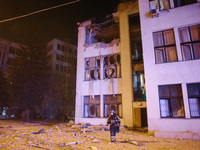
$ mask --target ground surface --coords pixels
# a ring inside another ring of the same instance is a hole
[[[70,123],[65,123],[53,124],[37,121],[30,123],[13,120],[0,120],[0,150],[6,150],[10,149],[15,150],[22,150],[33,149],[38,150],[42,149],[57,150],[62,149],[91,150],[113,150],[117,149],[122,150],[159,150],[200,150],[200,140],[184,140],[170,139],[156,138],[147,134],[146,132],[132,131],[122,127],[117,135],[117,142],[114,144],[110,143],[109,136],[109,131],[105,131],[105,126],[87,126],[83,124],[79,125],[74,125],[70,127]],[[82,127],[87,127],[85,129]]]

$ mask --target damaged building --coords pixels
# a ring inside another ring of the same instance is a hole
[[[97,23],[93,19],[80,23],[79,22],[78,35],[78,43],[77,66],[76,97],[75,123],[88,122],[94,124],[106,124],[107,118],[110,114],[110,110],[115,110],[123,125],[130,127],[147,127],[146,100],[144,77],[144,73],[141,36],[138,2],[129,1],[124,3],[119,3],[118,12],[111,15],[106,16],[107,19],[103,22]]]
[[[158,137],[186,139],[199,139],[200,97],[200,78],[199,74],[200,56],[200,9],[199,0],[185,1],[187,0],[151,0],[147,1],[139,0],[133,1],[125,1],[118,6],[118,12],[113,14],[113,18],[99,24],[95,24],[92,20],[85,21],[79,25],[78,41],[76,102],[75,123],[86,122],[94,124],[105,124],[110,110],[114,109],[122,121],[122,125],[130,127],[144,127],[148,126],[149,133]]]

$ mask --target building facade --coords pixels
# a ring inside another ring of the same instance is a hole
[[[139,127],[147,125],[147,121],[141,119],[146,116],[146,98],[144,98],[145,93],[144,78],[144,72],[142,54],[141,39],[133,38],[135,39],[129,37],[132,35],[136,36],[140,30],[136,21],[139,17],[139,11],[137,2],[130,1],[125,3],[120,4],[117,13],[113,13],[112,16],[107,18],[107,21],[99,23],[94,23],[91,19],[80,24],[78,30],[78,44],[77,67],[76,97],[75,123],[88,122],[94,124],[106,124],[107,117],[109,116],[110,110],[114,109],[119,117],[123,125],[130,127]]]
[[[154,0],[156,1],[148,0],[139,0],[139,5],[141,25],[142,43],[143,48],[144,64],[145,78],[147,101],[148,123],[148,129],[150,133],[154,133],[156,137],[160,137],[175,138],[173,137],[199,139],[198,133],[200,132],[200,72],[199,68],[200,64],[200,4],[195,0],[188,1],[182,0]],[[153,10],[157,8],[157,11]],[[153,14],[157,13],[157,15]]]
[[[0,39],[0,69],[4,72],[8,67],[10,65],[13,63],[14,63],[14,59],[19,52],[20,50],[20,46],[22,46],[21,44],[5,40],[6,39]]]
[[[76,78],[75,79],[76,73],[77,51],[77,47],[73,45],[67,43],[63,41],[56,39],[54,39],[47,43],[46,47],[48,60],[48,64],[51,66],[51,70],[53,74],[57,74],[59,79],[55,79],[58,81],[56,81],[59,87],[60,87],[63,85],[67,86],[66,87],[65,92],[66,96],[67,106],[65,106],[65,109],[69,116],[72,117],[74,116],[75,112],[74,113],[75,106]]]

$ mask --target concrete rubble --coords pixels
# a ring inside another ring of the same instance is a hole
[[[200,140],[188,140],[168,139],[156,138],[152,136],[148,135],[148,133],[143,131],[141,132],[137,130],[133,131],[125,127],[122,127],[117,135],[117,143],[110,143],[110,133],[108,130],[108,126],[98,125],[100,126],[84,123],[78,124],[74,124],[74,122],[68,123],[59,123],[55,124],[51,123],[35,122],[27,123],[19,121],[5,120],[0,120],[0,149],[18,149],[22,150],[31,149],[44,149],[49,150],[58,149],[72,149],[83,150],[88,149],[97,150],[101,149],[102,150],[107,149],[105,150],[122,149],[128,150],[134,149],[138,150],[157,149],[198,149],[200,145]]]

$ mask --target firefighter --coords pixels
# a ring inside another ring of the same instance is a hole
[[[120,120],[118,116],[116,114],[114,110],[111,110],[110,113],[110,115],[107,120],[107,125],[110,124],[110,138],[111,142],[116,142],[116,133],[120,132],[119,131],[120,125]]]

